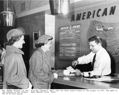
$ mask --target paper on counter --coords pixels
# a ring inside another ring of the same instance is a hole
[[[70,66],[65,69],[67,70],[69,70],[67,71],[74,73],[72,72],[76,72],[76,70]]]
[[[67,70],[63,70],[63,74],[66,76],[75,76],[75,74],[73,74],[77,71],[75,70],[70,66],[65,69]]]
[[[116,80],[114,79],[109,76],[103,76],[99,78],[85,78],[85,79],[89,80],[102,81],[109,81]]]

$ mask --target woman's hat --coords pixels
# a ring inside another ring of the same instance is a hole
[[[42,35],[38,38],[37,43],[37,44],[42,43],[47,43],[49,40],[50,39],[54,38],[53,37],[48,35]]]
[[[20,29],[10,29],[12,30],[8,31],[7,35],[7,39],[8,41],[14,36],[18,36],[26,34]]]

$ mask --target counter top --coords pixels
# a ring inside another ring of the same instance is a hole
[[[53,83],[61,84],[64,85],[76,87],[80,88],[89,89],[119,89],[119,77],[115,76],[111,77],[113,76],[106,76],[99,78],[96,79],[92,78],[85,78],[81,76],[59,76],[59,77],[54,79]]]

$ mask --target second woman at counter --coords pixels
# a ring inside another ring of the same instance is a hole
[[[42,35],[38,38],[37,43],[36,45],[37,49],[32,55],[29,62],[30,67],[29,72],[29,78],[33,86],[33,89],[48,89],[50,88],[50,84],[53,82],[54,76],[56,79],[57,75],[55,72],[53,75],[51,68],[49,60],[49,55],[48,57],[47,51],[50,51],[50,49],[52,45],[52,39],[54,38],[48,35]]]

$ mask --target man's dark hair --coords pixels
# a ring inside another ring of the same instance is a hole
[[[97,36],[94,36],[88,39],[89,42],[94,41],[98,44],[99,43],[103,44],[102,43],[102,39],[101,38]]]

